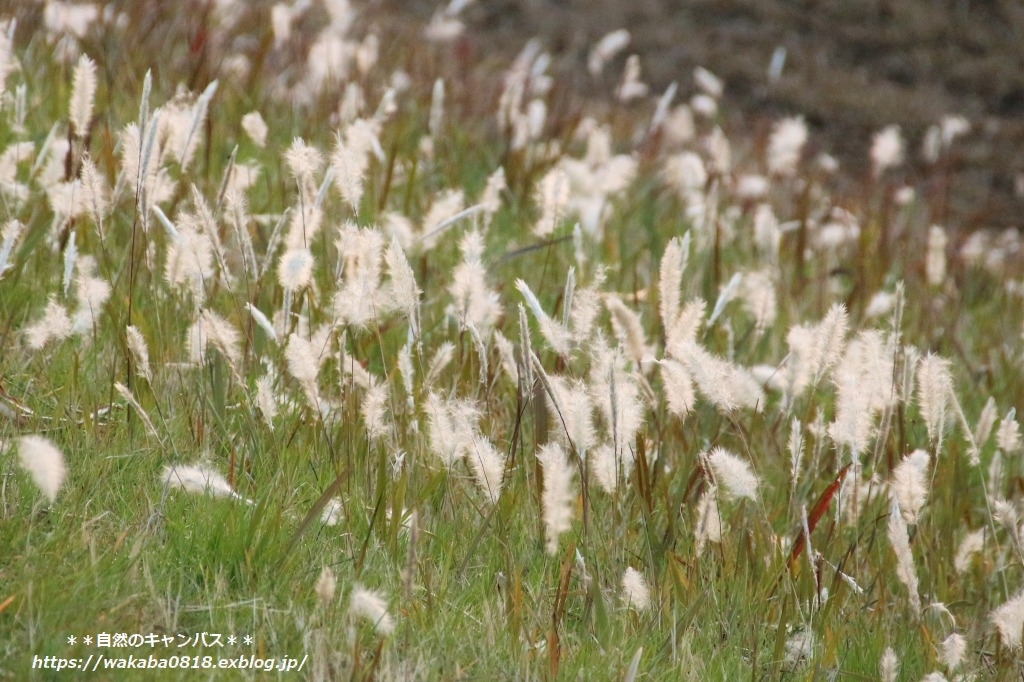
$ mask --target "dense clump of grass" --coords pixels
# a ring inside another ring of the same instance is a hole
[[[905,149],[898,129],[879,131],[861,203],[831,194],[832,158],[809,158],[802,119],[781,120],[764,144],[733,144],[719,125],[720,80],[700,68],[687,104],[676,90],[650,96],[633,59],[606,106],[577,104],[547,75],[545,54],[532,42],[498,79],[457,60],[458,2],[432,19],[423,44],[375,33],[348,7],[224,6],[168,18],[160,31],[139,7],[78,15],[51,2],[43,15],[5,24],[0,45],[3,227],[0,267],[2,333],[0,586],[1,676],[23,678],[33,656],[88,657],[81,636],[98,632],[251,635],[255,640],[213,654],[308,657],[311,679],[776,678],[925,676],[1011,678],[1020,662],[1020,440],[1015,413],[1021,320],[1016,234],[960,234],[931,224],[930,198],[894,181]],[[620,33],[594,47],[596,77],[625,45]],[[930,154],[942,155],[964,123],[952,118],[937,126]],[[109,37],[130,28],[131,50]]]

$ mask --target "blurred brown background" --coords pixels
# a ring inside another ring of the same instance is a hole
[[[743,126],[758,135],[782,115],[803,114],[812,129],[814,145],[838,156],[850,187],[867,174],[871,134],[888,123],[900,124],[908,143],[908,166],[903,177],[917,185],[937,181],[920,162],[920,144],[926,128],[948,114],[961,114],[972,122],[972,132],[956,142],[943,170],[941,183],[950,187],[949,228],[1019,226],[1024,207],[1024,103],[1024,2],[1011,0],[479,0],[462,13],[468,29],[464,38],[476,54],[513,56],[532,35],[556,55],[555,70],[584,94],[609,93],[620,73],[625,53],[608,67],[604,82],[596,83],[585,70],[586,55],[592,43],[609,31],[625,26],[633,36],[627,52],[641,55],[644,76],[656,93],[675,80],[684,98],[693,92],[692,70],[701,64],[727,81],[722,111],[729,129]],[[441,2],[382,2],[387,11],[427,21]],[[787,56],[779,78],[771,82],[766,74],[774,52],[782,46]]]

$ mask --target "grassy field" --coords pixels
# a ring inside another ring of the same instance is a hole
[[[720,126],[720,80],[702,69],[679,91],[651,92],[612,38],[594,47],[593,76],[609,84],[607,99],[583,102],[547,74],[547,55],[530,43],[511,65],[466,58],[456,2],[425,26],[377,25],[372,11],[339,3],[115,3],[92,10],[51,2],[7,16],[0,41],[0,679],[60,679],[87,666],[93,679],[209,679],[1020,680],[1024,618],[1024,474],[1019,424],[1023,275],[1018,232],[968,234],[934,221],[957,188],[942,182],[945,157],[969,120],[937,119],[926,150],[933,174],[917,187],[902,183],[901,162],[909,154],[898,128],[883,128],[864,152],[872,168],[854,197],[833,195],[834,158],[809,150],[801,118],[781,119],[763,140],[726,135]],[[164,668],[117,670],[131,656]]]

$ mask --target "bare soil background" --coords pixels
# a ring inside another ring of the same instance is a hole
[[[608,67],[605,80],[597,84],[585,70],[586,57],[592,43],[609,31],[624,27],[633,35],[627,52],[641,55],[644,77],[656,93],[675,80],[683,96],[693,91],[693,67],[703,65],[727,82],[722,108],[728,132],[764,138],[772,121],[784,115],[803,114],[812,129],[814,146],[840,158],[845,187],[853,193],[867,175],[871,135],[886,124],[900,124],[909,146],[904,179],[926,192],[950,190],[944,219],[951,228],[1020,226],[1024,203],[1024,4],[1017,0],[549,0],[479,0],[462,15],[468,27],[461,47],[477,59],[510,58],[532,37],[537,36],[555,57],[554,71],[586,97],[609,92],[620,73],[625,54]],[[919,147],[926,128],[947,114],[963,114],[973,125],[970,133],[956,142],[940,173],[924,168]],[[379,6],[392,16],[427,22],[439,2],[388,0]],[[773,52],[781,45],[788,55],[780,78],[771,82],[766,74]]]

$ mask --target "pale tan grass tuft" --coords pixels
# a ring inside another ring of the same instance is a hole
[[[79,58],[74,70],[72,92],[69,108],[69,116],[75,136],[79,138],[84,138],[88,131],[92,119],[94,103],[97,85],[96,64],[87,56],[83,54]]]

